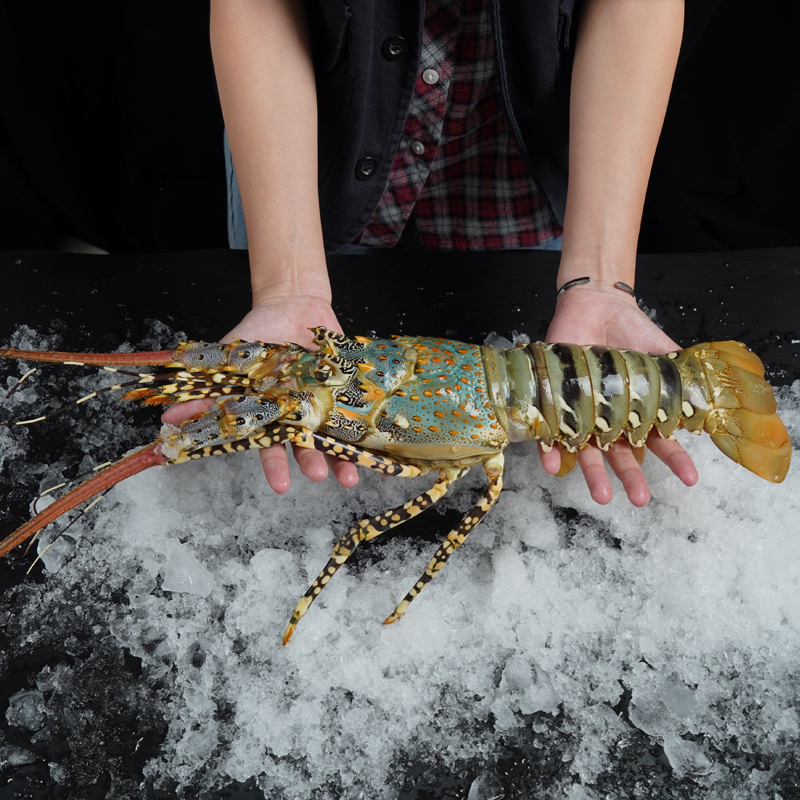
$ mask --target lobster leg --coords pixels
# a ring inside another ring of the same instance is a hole
[[[443,497],[453,482],[465,474],[468,469],[456,470],[442,468],[439,472],[439,476],[435,484],[428,490],[403,505],[372,517],[363,519],[337,542],[332,556],[294,609],[291,619],[284,634],[283,645],[287,644],[291,637],[297,624],[307,611],[322,589],[362,542],[371,540],[410,519],[430,507]]]
[[[310,430],[287,425],[282,427],[286,431],[288,436],[287,441],[295,445],[309,449],[314,449],[340,459],[349,461],[355,465],[372,469],[392,477],[413,478],[424,474],[429,470],[403,463],[391,458],[379,455],[356,446]]]
[[[452,552],[464,542],[469,534],[494,505],[502,489],[503,457],[501,452],[485,462],[484,468],[489,478],[489,486],[476,505],[449,534],[432,559],[423,574],[383,624],[390,624],[398,620],[405,612],[412,601],[438,573],[442,569]]]

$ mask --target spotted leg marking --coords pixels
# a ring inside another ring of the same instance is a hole
[[[363,519],[337,542],[332,556],[294,609],[291,619],[284,634],[283,645],[287,644],[291,637],[297,624],[305,614],[322,589],[362,542],[371,540],[410,519],[430,507],[443,497],[452,483],[467,472],[469,468],[457,469],[444,469],[439,470],[439,476],[435,484],[428,490],[403,505],[372,517]]]
[[[405,612],[412,601],[438,573],[442,569],[452,552],[464,542],[469,534],[494,505],[502,489],[503,455],[501,453],[494,456],[483,465],[489,479],[489,486],[475,506],[449,534],[432,559],[423,574],[383,624],[390,624],[398,620]]]
[[[359,447],[307,429],[291,426],[283,426],[289,435],[288,441],[298,446],[316,450],[343,460],[349,461],[357,466],[369,468],[393,477],[408,478],[416,477],[426,473],[428,469],[402,463],[384,455],[379,455]]]
[[[248,437],[228,442],[204,446],[187,452],[183,452],[168,462],[172,464],[178,464],[206,457],[264,449],[292,441],[291,436],[287,434],[285,426],[276,423],[265,427],[263,431]]]
[[[268,448],[273,446],[287,443],[310,449],[316,449],[333,456],[393,477],[410,478],[426,474],[426,469],[401,463],[390,458],[372,453],[348,443],[343,443],[305,428],[276,423],[266,426],[256,434],[232,441],[199,447],[170,459],[170,463],[181,463],[206,457]]]

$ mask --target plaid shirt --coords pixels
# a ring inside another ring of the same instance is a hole
[[[419,72],[400,146],[392,166],[385,192],[373,216],[356,243],[387,248],[396,245],[413,209],[424,247],[433,250],[470,250],[533,247],[562,234],[541,191],[529,175],[517,145],[501,97],[494,55],[494,43],[488,0],[427,0]]]

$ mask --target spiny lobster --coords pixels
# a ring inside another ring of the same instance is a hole
[[[535,343],[505,350],[444,339],[400,336],[390,339],[350,338],[321,327],[313,329],[317,351],[290,344],[188,342],[170,350],[124,354],[84,354],[0,349],[0,357],[78,365],[164,367],[163,373],[135,373],[141,386],[124,397],[158,405],[216,396],[214,408],[178,426],[165,425],[155,442],[122,458],[58,499],[0,543],[0,557],[69,510],[130,476],[153,466],[288,443],[317,450],[396,477],[412,477],[438,470],[435,485],[404,505],[362,520],[338,540],[330,559],[295,608],[284,635],[285,644],[317,595],[360,544],[375,538],[435,504],[472,465],[482,463],[490,484],[475,506],[448,535],[421,577],[384,623],[395,622],[494,504],[502,490],[503,452],[510,441],[536,439],[544,448],[561,447],[563,475],[575,464],[576,452],[594,440],[603,450],[622,437],[640,449],[653,427],[661,437],[670,437],[679,426],[697,434],[705,430],[722,453],[768,481],[781,482],[788,470],[792,447],[759,358],[738,342],[710,342],[660,356],[591,346]]]

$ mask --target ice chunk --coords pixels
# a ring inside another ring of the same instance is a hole
[[[174,545],[170,556],[162,572],[162,587],[165,591],[189,593],[201,597],[207,596],[214,587],[215,581],[212,573],[197,560],[184,546]]]
[[[6,718],[9,724],[15,726],[32,730],[39,730],[43,725],[45,714],[44,701],[41,693],[36,690],[25,690],[17,693],[9,698],[6,713]]]
[[[502,800],[506,795],[499,781],[495,776],[488,774],[484,774],[476,778],[470,787],[467,800]]]

